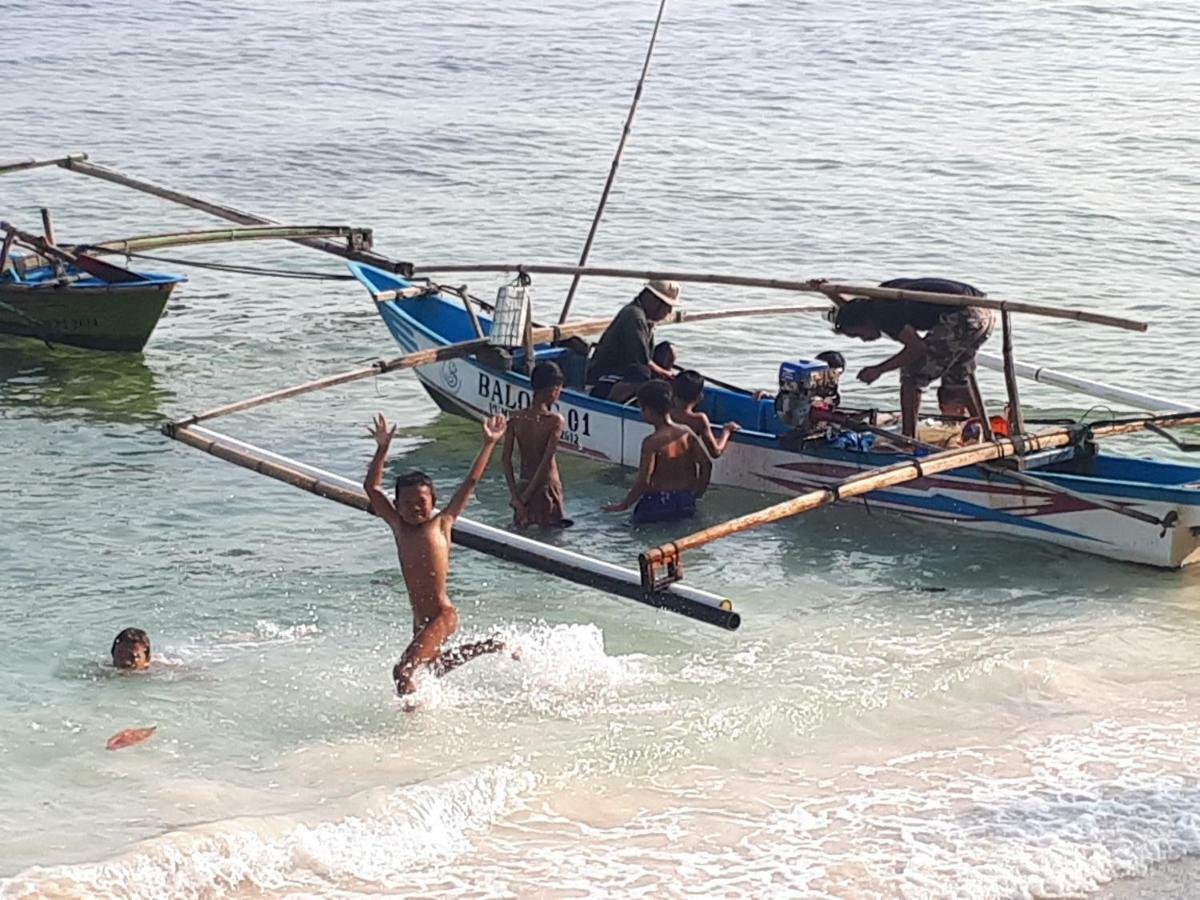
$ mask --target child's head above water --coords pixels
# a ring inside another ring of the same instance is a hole
[[[150,641],[146,632],[137,628],[125,628],[114,638],[111,648],[113,666],[119,669],[138,670],[147,668],[150,664],[151,654]]]
[[[675,377],[673,384],[673,390],[675,399],[685,406],[697,403],[702,397],[704,389],[704,378],[700,373],[694,370],[685,370]]]
[[[431,519],[436,503],[436,494],[432,480],[424,471],[414,470],[398,476],[395,482],[395,509],[402,521],[409,525],[419,525]]]
[[[558,365],[551,361],[545,361],[537,364],[532,371],[530,381],[533,392],[554,391],[554,400],[560,392],[565,382],[564,376]]]
[[[671,386],[668,382],[656,379],[643,384],[637,392],[637,399],[642,412],[643,419],[653,422],[669,415],[673,399],[673,394]]]

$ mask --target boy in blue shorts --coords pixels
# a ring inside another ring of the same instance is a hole
[[[634,506],[633,519],[635,524],[681,520],[695,514],[695,500],[702,496],[708,485],[711,474],[711,463],[697,435],[689,428],[673,421],[670,416],[673,399],[671,385],[664,381],[654,380],[642,386],[637,396],[643,419],[654,426],[654,431],[643,440],[638,476],[626,496],[621,502],[604,506],[602,510],[611,512],[622,511]]]

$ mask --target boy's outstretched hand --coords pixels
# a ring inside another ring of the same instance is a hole
[[[379,446],[384,447],[388,446],[395,433],[397,426],[394,425],[389,428],[386,418],[381,412],[375,416],[373,421],[372,426],[368,427],[368,431]]]
[[[494,415],[483,420],[482,425],[482,431],[485,443],[496,443],[503,437],[508,423],[503,415]]]

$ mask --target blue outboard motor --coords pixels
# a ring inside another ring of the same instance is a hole
[[[818,360],[783,361],[779,370],[779,391],[775,399],[775,408],[778,418],[791,428],[806,432],[812,429],[812,405],[814,399],[837,397],[838,375],[826,362]]]

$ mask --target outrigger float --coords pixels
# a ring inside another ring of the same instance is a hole
[[[304,239],[310,246],[345,257],[354,276],[367,288],[403,355],[201,412],[164,425],[163,433],[212,455],[356,508],[367,508],[358,483],[216,432],[202,423],[268,403],[410,368],[441,409],[475,420],[529,403],[528,360],[556,360],[569,378],[559,406],[568,426],[560,450],[607,464],[634,468],[648,428],[637,409],[592,397],[583,388],[584,357],[575,339],[602,333],[609,319],[541,325],[531,322],[527,286],[532,276],[542,274],[667,280],[992,308],[1001,314],[1004,354],[995,364],[1005,372],[1009,436],[988,433],[980,443],[942,450],[884,428],[872,410],[835,410],[833,415],[817,416],[815,403],[830,384],[828,373],[813,361],[789,365],[778,396],[761,400],[750,388],[709,386],[702,407],[716,426],[735,420],[741,427],[713,469],[713,482],[792,498],[642,552],[636,572],[462,519],[454,534],[456,543],[732,630],[741,622],[727,599],[681,584],[683,553],[728,535],[841,501],[854,500],[926,521],[1019,537],[1112,559],[1174,569],[1200,560],[1200,466],[1113,455],[1098,448],[1101,439],[1146,429],[1162,434],[1185,451],[1199,448],[1170,436],[1167,429],[1200,423],[1200,411],[1186,404],[1017,363],[1013,354],[1011,314],[1026,313],[1144,332],[1146,324],[1115,316],[1022,302],[810,281],[575,266],[493,265],[419,266],[328,239]],[[1037,431],[1025,420],[1017,388],[1017,377],[1031,377],[1144,410],[1142,415],[1084,423],[1057,421]],[[270,220],[68,157],[51,163],[156,195],[244,224],[271,225]],[[465,271],[518,273],[493,306],[473,297],[466,289],[438,284],[431,275]],[[744,316],[828,311],[825,305],[731,309],[695,313],[677,311],[664,325]],[[525,331],[515,339],[494,334],[515,315],[506,297],[524,304],[514,312]]]

